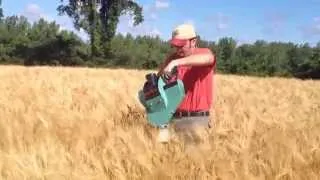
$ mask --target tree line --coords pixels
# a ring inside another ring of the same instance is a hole
[[[124,35],[115,33],[115,29],[118,22],[118,18],[125,10],[132,10],[135,14],[135,26],[143,21],[142,10],[138,4],[129,3],[132,1],[114,1],[115,2],[128,2],[125,4],[112,4],[108,6],[102,3],[113,1],[99,1],[101,6],[106,9],[100,8],[100,12],[91,12],[97,5],[94,0],[86,1],[87,3],[81,11],[76,11],[77,5],[70,0],[69,5],[59,6],[58,10],[61,14],[66,13],[71,17],[77,20],[74,25],[80,29],[80,27],[85,29],[90,38],[89,43],[85,42],[77,35],[73,31],[61,30],[56,22],[49,22],[44,19],[40,19],[34,23],[30,23],[26,17],[16,15],[4,17],[0,7],[0,64],[13,64],[29,66],[36,65],[69,66],[112,67],[117,67],[141,69],[152,69],[157,68],[160,64],[172,50],[167,42],[159,37],[145,36],[137,36],[135,37],[130,34]],[[269,42],[262,40],[257,40],[251,44],[237,44],[237,41],[231,37],[223,37],[216,41],[207,41],[199,37],[199,47],[209,47],[216,54],[217,60],[217,71],[221,73],[260,76],[277,76],[320,79],[320,41],[314,48],[307,43],[301,44],[297,44],[289,42]],[[101,14],[108,14],[102,17]],[[118,9],[114,7],[123,7]]]

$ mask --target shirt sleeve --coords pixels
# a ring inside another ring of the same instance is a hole
[[[205,48],[200,52],[203,53],[209,53],[213,55],[213,63],[203,66],[200,66],[199,68],[205,71],[208,70],[215,70],[216,66],[216,56],[209,48]]]

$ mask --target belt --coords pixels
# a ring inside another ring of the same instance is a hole
[[[173,116],[177,118],[184,117],[188,117],[203,116],[209,116],[210,114],[210,112],[209,111],[205,111],[191,112],[183,111],[181,112],[175,112]]]

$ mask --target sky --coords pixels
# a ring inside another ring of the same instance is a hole
[[[167,40],[170,38],[172,30],[179,24],[186,23],[192,23],[200,37],[207,40],[216,41],[220,38],[225,37],[233,37],[239,44],[246,43],[251,43],[257,40],[276,41],[299,43],[303,43],[307,42],[313,45],[320,41],[320,0],[266,0],[262,1],[238,0],[157,0],[136,0],[143,8],[145,21],[141,24],[137,26],[132,25],[132,17],[126,15],[120,16],[120,22],[117,29],[117,33],[130,33],[134,35],[159,35],[162,39]],[[61,0],[19,0],[19,2],[11,0],[2,0],[2,5],[5,16],[16,15],[23,15],[32,21],[39,19],[39,16],[51,21],[56,21],[62,28],[74,31],[86,40],[87,36],[84,32],[77,32],[73,27],[71,19],[66,16],[59,16],[56,9]]]

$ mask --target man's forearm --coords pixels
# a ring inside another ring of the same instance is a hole
[[[214,57],[212,54],[195,54],[197,55],[193,55],[178,59],[174,60],[174,65],[177,66],[199,66],[208,65],[213,63],[215,58]]]

